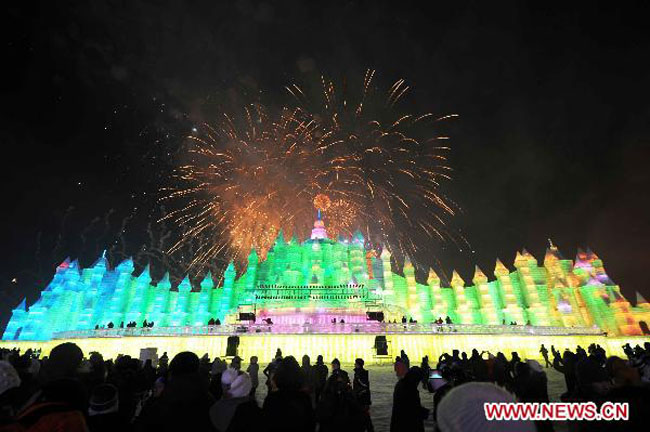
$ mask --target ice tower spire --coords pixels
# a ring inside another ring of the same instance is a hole
[[[313,240],[322,239],[326,239],[327,237],[327,233],[325,228],[324,223],[321,219],[320,209],[319,208],[316,221],[314,223],[314,228],[312,229],[311,238]]]

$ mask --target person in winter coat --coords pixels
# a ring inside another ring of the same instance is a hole
[[[215,403],[210,409],[210,419],[213,425],[218,432],[253,430],[259,430],[261,423],[261,411],[250,395],[252,387],[250,376],[246,373],[238,374],[235,369],[230,368],[222,374],[222,382],[224,386],[223,398]]]
[[[323,391],[324,390],[329,372],[327,365],[324,364],[323,357],[322,355],[318,355],[316,364],[313,366],[314,384],[315,401],[318,402]]]
[[[90,399],[88,414],[88,425],[91,432],[107,432],[122,431],[127,432],[132,430],[129,419],[124,417],[119,411],[119,404],[118,389],[111,384],[99,384],[93,390]]]
[[[88,427],[84,416],[88,403],[88,396],[85,388],[79,379],[78,370],[83,358],[83,352],[76,344],[68,342],[59,345],[52,349],[48,360],[44,362],[40,377],[43,383],[42,387],[31,397],[31,403],[16,415],[14,424],[1,430],[28,430],[34,432],[60,431],[73,432],[88,432]],[[14,425],[18,429],[11,429]]]
[[[262,409],[263,413],[263,421],[267,432],[313,432],[316,426],[313,408],[309,395],[302,390],[303,384],[301,369],[294,357],[288,356],[280,361],[276,370],[272,377],[274,386],[277,390],[270,392],[265,398]]]
[[[407,431],[411,432],[424,432],[424,420],[429,416],[429,410],[425,408],[421,405],[418,387],[421,380],[421,369],[416,366],[410,369],[403,378],[397,382],[394,390],[392,412],[390,424],[390,432],[397,432]]]
[[[259,384],[259,370],[258,357],[253,355],[250,359],[250,363],[246,371],[249,374],[252,386],[251,391],[251,396],[255,396],[256,390]]]
[[[215,401],[208,391],[206,382],[201,377],[199,373],[199,359],[196,354],[189,352],[181,352],[174,357],[169,365],[169,377],[159,398],[143,409],[135,424],[135,431],[155,431],[160,432],[185,430],[201,432],[206,431],[214,431],[209,415],[209,410]]]
[[[365,430],[369,431],[373,431],[374,429],[369,411],[371,403],[371,396],[369,378],[369,373],[364,367],[365,361],[358,357],[355,361],[353,384],[353,391],[357,400],[363,409],[364,417]]]
[[[356,398],[350,386],[349,376],[346,374],[332,374],[328,380],[322,397],[316,408],[316,417],[320,425],[319,432],[361,432],[366,430],[365,425],[365,416],[363,407]]]

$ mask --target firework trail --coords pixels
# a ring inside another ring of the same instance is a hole
[[[51,260],[54,261],[58,260],[60,258],[61,250],[63,249],[66,226],[67,220],[72,212],[74,211],[75,207],[71,206],[66,209],[66,210],[61,220],[57,237],[56,242],[52,250],[51,256]]]

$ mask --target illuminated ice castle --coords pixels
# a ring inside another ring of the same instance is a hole
[[[28,308],[24,299],[15,310],[3,336],[3,340],[47,340],[60,331],[92,329],[112,322],[117,327],[120,323],[153,321],[156,327],[203,326],[212,318],[225,323],[237,322],[241,313],[254,313],[257,319],[270,318],[276,323],[328,323],[332,316],[351,322],[365,321],[367,312],[383,312],[386,320],[401,320],[404,316],[425,324],[449,316],[456,324],[476,324],[529,323],[534,326],[596,326],[611,335],[638,335],[650,320],[650,304],[637,293],[636,306],[632,306],[622,295],[618,286],[607,276],[601,260],[591,251],[579,251],[575,261],[564,259],[553,245],[547,250],[542,265],[527,251],[518,252],[511,271],[498,259],[491,279],[477,267],[470,285],[454,271],[449,287],[442,287],[438,275],[431,269],[426,285],[416,282],[414,266],[407,259],[401,275],[391,268],[391,255],[386,249],[379,256],[365,249],[363,237],[359,232],[350,239],[329,240],[323,222],[317,219],[310,239],[301,243],[294,239],[286,243],[281,234],[265,260],[260,262],[254,250],[249,256],[247,271],[238,278],[232,262],[216,287],[210,273],[206,274],[198,289],[193,289],[187,276],[173,289],[168,274],[154,283],[147,268],[135,277],[133,262],[129,259],[111,269],[103,255],[90,268],[81,269],[77,261],[67,259],[58,266],[53,279],[43,291],[40,298]]]

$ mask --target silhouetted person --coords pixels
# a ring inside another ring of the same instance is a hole
[[[477,349],[473,349],[472,354],[468,362],[469,369],[472,375],[476,381],[488,381],[488,374],[487,365],[479,353]]]
[[[548,355],[548,349],[543,345],[545,344],[541,344],[540,351],[539,351],[542,355],[543,358],[545,362],[545,367],[547,368],[550,366],[552,366],[552,364],[549,360]]]
[[[554,369],[564,374],[567,390],[568,391],[561,396],[562,401],[575,395],[577,386],[576,370],[577,358],[576,354],[567,349],[562,355],[561,357],[558,351],[553,350],[554,357],[553,364]]]
[[[539,403],[549,403],[547,387],[547,378],[540,364],[534,360],[529,360],[524,363],[517,363],[515,366],[513,382],[513,390],[515,394],[520,402]],[[551,421],[536,421],[537,432],[546,432],[554,430]]]
[[[259,371],[258,356],[251,356],[249,365],[246,371],[250,376],[252,389],[251,387],[251,396],[255,395],[257,387],[259,386]]]
[[[313,367],[314,383],[314,387],[315,401],[318,402],[323,391],[324,390],[329,372],[328,367],[324,364],[322,355],[318,355],[316,364]]]
[[[373,431],[374,429],[369,411],[371,404],[371,395],[368,370],[364,369],[364,359],[358,358],[355,361],[354,371],[353,386],[352,388],[358,402],[361,406],[363,410],[364,424],[366,431]]]
[[[93,389],[90,399],[88,414],[88,425],[90,432],[108,432],[123,431],[127,432],[132,430],[130,419],[126,418],[119,411],[119,406],[118,389],[111,384],[100,384]]]
[[[429,387],[429,377],[431,369],[429,362],[428,356],[424,356],[421,363],[420,367],[422,371],[422,384],[424,389],[428,389]]]
[[[249,375],[246,373],[239,374],[235,369],[228,369],[222,374],[223,391],[223,395],[222,399],[214,403],[210,409],[209,413],[212,424],[217,431],[252,431],[259,430],[262,424],[261,411],[254,400],[250,397],[252,386]]]
[[[466,352],[462,352],[461,354],[461,358],[460,363],[462,367],[465,371],[468,371],[469,369],[469,360]]]
[[[402,379],[405,376],[408,371],[408,369],[405,364],[402,360],[400,356],[397,356],[395,360],[394,367],[394,371],[398,379]]]
[[[347,372],[345,370],[341,369],[340,361],[336,358],[335,357],[332,361],[331,365],[332,369],[331,374],[332,376],[339,375],[345,375],[349,382],[349,377]]]
[[[27,420],[35,428],[29,430],[82,432],[88,430],[84,414],[87,410],[88,398],[85,387],[79,379],[78,370],[83,358],[83,354],[80,348],[75,344],[67,342],[54,347],[50,353],[49,359],[43,366],[40,377],[42,384],[41,391],[35,394],[28,405],[16,417],[16,421],[22,424]]]
[[[404,350],[401,350],[400,352],[400,356],[401,360],[405,365],[407,369],[410,369],[410,360]]]
[[[158,366],[161,367],[167,368],[168,367],[169,359],[167,353],[168,352],[164,352],[162,356],[160,357],[158,362]]]
[[[502,352],[498,352],[495,358],[493,365],[493,369],[492,374],[493,380],[498,386],[504,387],[508,380],[508,362],[505,356]]]
[[[429,411],[421,405],[418,387],[421,379],[421,371],[419,367],[412,367],[406,374],[403,379],[399,380],[396,385],[394,390],[392,412],[390,424],[390,432],[401,432],[405,431],[414,432],[424,432],[424,420],[429,416]]]
[[[579,397],[584,400],[598,402],[602,401],[605,394],[610,389],[610,378],[605,367],[605,359],[601,355],[592,348],[589,355],[580,359],[575,367],[577,388]]]
[[[263,415],[266,432],[307,432],[314,431],[316,426],[314,413],[310,398],[307,394],[301,391],[303,385],[300,367],[295,358],[289,356],[281,360],[273,376],[274,387],[278,390],[270,392],[264,400],[263,408]]]
[[[310,357],[307,355],[303,355],[302,360],[301,368],[301,372],[303,376],[303,380],[304,384],[303,389],[305,391],[311,395],[314,393],[314,385],[313,370],[312,366],[310,362]]]
[[[242,370],[241,369],[241,363],[242,359],[238,356],[234,356],[232,360],[231,359],[231,363],[230,367],[238,371]]]
[[[440,374],[445,381],[445,383],[436,390],[435,389],[433,400],[434,405],[433,414],[433,419],[437,421],[437,410],[442,400],[446,397],[447,393],[455,387],[467,382],[468,378],[465,371],[461,366],[460,363],[455,362],[450,364],[445,364],[439,367]]]
[[[623,402],[629,404],[629,419],[626,421],[608,421],[603,429],[609,431],[639,431],[647,429],[648,407],[650,407],[650,389],[645,382],[643,383],[638,369],[630,365],[629,363],[618,357],[612,356],[606,360],[606,369],[611,379],[612,385],[604,399],[613,402]],[[650,351],[643,354],[649,355]]]
[[[154,430],[158,432],[191,430],[200,431],[210,431],[212,427],[209,415],[209,409],[215,401],[207,390],[207,383],[201,377],[199,373],[200,362],[196,354],[189,352],[181,352],[174,357],[170,363],[168,379],[160,396],[156,401],[144,409],[135,425],[136,431],[150,431]]]
[[[268,391],[269,392],[273,390],[273,376],[282,359],[281,355],[281,351],[279,355],[276,351],[276,356],[266,367],[263,371],[263,374],[267,377],[266,383]]]
[[[324,392],[316,409],[316,415],[320,426],[318,432],[365,431],[365,418],[363,408],[355,397],[350,386],[349,378],[347,374],[337,374],[333,373],[327,381]]]

